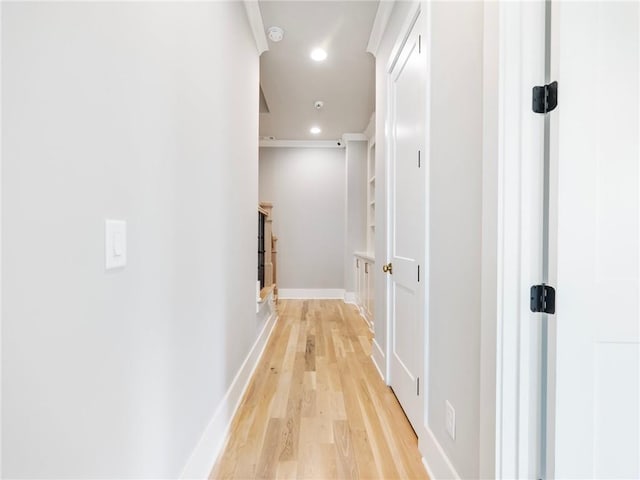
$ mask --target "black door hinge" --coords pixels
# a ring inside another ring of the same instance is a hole
[[[558,82],[555,81],[547,85],[541,86],[534,86],[532,93],[532,108],[535,113],[542,113],[544,114],[553,110],[556,108],[558,99]]]
[[[420,392],[420,379],[418,376],[417,381],[417,396],[419,396]]]
[[[555,289],[548,285],[543,284],[539,285],[532,285],[530,292],[530,308],[532,312],[539,312],[551,314],[555,314]]]

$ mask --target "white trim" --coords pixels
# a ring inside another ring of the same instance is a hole
[[[299,148],[344,148],[344,142],[340,145],[338,144],[338,140],[318,140],[314,141],[298,140],[259,140],[259,147],[276,147]]]
[[[339,299],[343,300],[345,296],[345,289],[291,289],[279,288],[278,293],[279,299]]]
[[[425,468],[426,469],[428,478],[431,479],[435,480],[436,478],[428,464],[425,458],[426,457],[421,457],[421,459],[422,463]]]
[[[355,292],[345,292],[344,295],[344,302],[348,304],[352,304],[357,305],[355,294]]]
[[[219,455],[225,446],[232,420],[249,385],[251,379],[277,322],[277,315],[274,309],[264,325],[254,344],[205,430],[201,438],[180,475],[180,479],[207,479]]]
[[[541,176],[543,117],[532,116],[529,109],[531,86],[544,81],[544,2],[525,4],[503,1],[499,6],[499,16],[498,162],[497,235],[496,395],[495,478],[538,478],[537,466],[538,422],[539,403],[537,385],[539,354],[537,325],[539,321],[529,310],[529,286],[540,280],[542,262],[541,238],[536,232],[541,231],[542,217],[541,205],[542,191]]]
[[[369,319],[367,315],[363,306],[356,303],[354,305],[356,308],[360,318],[361,318],[369,330],[373,333],[374,333],[373,326],[373,324]]]
[[[431,386],[430,377],[431,365],[429,357],[429,347],[431,343],[430,330],[430,301],[432,276],[431,271],[430,241],[431,219],[430,213],[431,203],[431,147],[431,134],[433,117],[432,112],[431,91],[432,27],[432,3],[428,1],[420,3],[420,8],[422,16],[423,48],[426,57],[425,94],[425,108],[426,112],[424,138],[424,145],[425,157],[424,161],[425,177],[424,199],[425,205],[424,218],[424,251],[423,255],[424,267],[424,284],[422,288],[423,315],[422,334],[424,344],[423,355],[423,420],[418,434],[425,440],[418,445],[425,444],[429,449],[431,444],[430,439],[436,440],[429,426],[429,395]],[[437,450],[444,458],[446,465],[450,467],[451,477],[456,478],[458,474],[439,444]],[[434,474],[432,466],[435,462],[431,461],[429,469],[431,478],[437,478]],[[420,450],[421,454],[426,455],[425,450]],[[439,476],[439,469],[434,471]]]
[[[380,43],[383,37],[394,6],[395,0],[384,0],[379,2],[378,7],[371,31],[369,40],[366,49],[366,51],[370,53],[375,57],[378,51]]]
[[[244,0],[244,4],[249,24],[253,34],[257,50],[259,56],[265,51],[269,50],[261,13],[258,2],[249,0]]]
[[[380,345],[378,343],[376,337],[373,340],[371,357],[375,367],[384,381],[387,383],[386,374],[386,360],[384,352]]]
[[[361,258],[372,263],[375,263],[375,257],[372,255],[368,253],[364,252],[354,252],[354,256],[357,257]]]
[[[375,111],[374,111],[371,116],[368,124],[363,133],[368,138],[369,142],[375,144]],[[371,145],[368,146],[371,147]]]
[[[401,51],[408,39],[412,31],[414,25],[418,18],[422,7],[421,2],[416,2],[411,5],[408,12],[399,34],[389,57],[386,70],[388,74],[391,74],[400,55]],[[430,32],[426,33],[430,36]]]
[[[2,358],[2,310],[2,279],[3,275],[0,274],[0,358]],[[0,212],[2,212],[2,141],[2,136],[0,133]],[[0,368],[0,426],[3,425],[2,418],[2,368]],[[2,216],[0,213],[0,272],[2,272]],[[2,477],[3,470],[2,469],[2,430],[0,427],[0,477]],[[0,51],[2,51],[2,9],[0,5]],[[2,92],[2,66],[2,62],[0,62],[0,92]],[[0,111],[0,132],[3,132],[2,127],[2,115]]]
[[[372,355],[371,357],[372,362],[374,366],[374,367],[380,376],[382,380],[386,385],[386,381],[382,372],[376,363]]]
[[[459,479],[461,478],[455,469],[451,461],[446,454],[444,450],[437,440],[434,434],[429,428],[425,428],[426,435],[420,437],[420,443],[426,445],[419,451],[428,453],[421,459],[427,470],[428,475],[431,480],[444,479]]]
[[[344,141],[368,141],[368,137],[363,133],[344,133],[342,137],[343,142]]]

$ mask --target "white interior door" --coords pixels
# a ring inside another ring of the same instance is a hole
[[[640,108],[640,2],[560,2],[554,0],[552,12],[552,80],[558,80],[558,107],[551,115],[551,147],[552,183],[551,211],[552,219],[550,265],[551,284],[557,287],[556,317],[550,322],[550,373],[555,372],[555,392],[551,389],[548,476],[555,478],[640,478],[639,314],[640,224],[639,112]]]
[[[426,63],[418,27],[420,22],[418,17],[405,43],[391,72],[390,83],[391,137],[389,162],[389,261],[392,265],[392,273],[388,278],[390,329],[390,383],[408,418],[416,430],[422,419],[420,380],[424,358],[423,329],[424,316],[421,287],[424,283],[424,272],[420,273],[420,264],[424,265],[423,259],[425,248],[424,238],[425,224],[425,172],[424,157],[425,89]]]

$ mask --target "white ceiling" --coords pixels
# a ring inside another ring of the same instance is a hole
[[[259,2],[265,31],[272,26],[278,26],[284,29],[284,39],[277,44],[268,39],[269,49],[262,54],[260,62],[261,86],[270,113],[260,113],[260,137],[273,136],[280,140],[327,140],[338,139],[345,133],[360,133],[366,128],[374,108],[374,57],[365,51],[377,9],[378,1],[269,1],[263,0]],[[314,62],[309,55],[314,47],[324,48],[329,55],[324,62]],[[323,129],[320,135],[309,134],[309,128],[315,125]],[[316,100],[324,100],[324,107],[319,112],[313,107]]]

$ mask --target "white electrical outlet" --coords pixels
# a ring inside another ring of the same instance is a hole
[[[446,403],[445,426],[447,432],[452,439],[455,440],[455,410],[451,404],[447,400]]]

